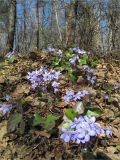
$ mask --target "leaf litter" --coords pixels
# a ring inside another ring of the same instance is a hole
[[[93,102],[94,105],[98,104],[100,106],[93,112],[94,108],[87,110],[87,114],[94,115],[98,117],[98,121],[104,126],[111,127],[113,132],[113,136],[110,141],[103,140],[99,146],[97,146],[96,156],[99,152],[98,160],[101,156],[105,160],[105,155],[112,159],[116,160],[120,160],[120,153],[116,146],[120,144],[120,106],[120,91],[118,90],[113,91],[113,88],[105,87],[105,83],[106,84],[114,85],[115,82],[119,82],[120,76],[120,71],[118,66],[114,62],[110,65],[103,60],[101,60],[101,64],[98,65],[95,74],[97,78],[99,86],[94,86],[92,87],[84,82],[84,78],[79,75],[77,81],[78,82],[70,81],[67,77],[67,71],[64,75],[60,81],[61,85],[60,92],[57,100],[54,94],[50,97],[47,95],[41,96],[39,91],[34,92],[31,88],[30,83],[26,80],[26,76],[28,71],[36,69],[37,67],[44,66],[48,63],[48,57],[38,53],[37,59],[34,63],[34,59],[31,55],[29,60],[27,56],[21,57],[17,57],[17,61],[15,63],[11,63],[3,62],[0,69],[0,95],[1,97],[7,94],[11,95],[13,98],[13,104],[17,103],[19,99],[24,100],[21,111],[17,106],[13,108],[13,112],[8,114],[4,117],[0,117],[0,129],[1,133],[0,138],[0,160],[12,159],[14,156],[14,159],[42,159],[50,159],[54,158],[61,159],[78,159],[82,157],[79,154],[79,148],[78,148],[72,144],[67,146],[58,136],[59,131],[58,129],[62,121],[60,117],[64,115],[64,109],[71,108],[77,108],[75,107],[81,105],[85,106],[85,110],[90,107]],[[89,98],[89,100],[85,99],[83,100],[83,104],[75,104],[74,102],[66,103],[59,97],[63,96],[66,90],[82,90],[80,89],[90,90],[93,94]],[[112,98],[112,101],[104,100],[104,95],[107,94],[115,98]],[[41,121],[38,115],[42,115],[44,118],[44,122]],[[36,118],[33,122],[33,113],[37,113]],[[31,125],[31,121],[35,126],[30,130]],[[24,129],[23,134],[21,131],[23,127]],[[55,117],[51,114],[55,112]],[[45,124],[43,125],[35,125],[37,124]],[[16,134],[13,130],[17,130]],[[22,123],[27,121],[27,124]],[[94,160],[96,158],[92,155]],[[71,114],[69,116],[73,118]],[[10,132],[10,135],[6,135]],[[40,60],[42,57],[42,61]]]

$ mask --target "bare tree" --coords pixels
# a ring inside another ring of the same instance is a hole
[[[11,0],[10,3],[9,19],[9,24],[8,33],[7,48],[7,52],[13,50],[14,44],[14,39],[15,31],[16,17],[16,0]]]
[[[37,43],[36,46],[38,50],[39,48],[39,0],[36,0],[36,31]]]
[[[109,27],[109,41],[108,39],[109,45],[109,51],[112,50],[117,50],[115,49],[119,48],[119,45],[118,36],[119,38],[118,34],[120,30],[119,28],[120,16],[119,8],[120,10],[119,6],[120,8],[119,1],[117,0],[110,0],[109,3],[109,11],[108,15]]]

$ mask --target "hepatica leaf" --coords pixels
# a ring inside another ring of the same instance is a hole
[[[65,109],[65,111],[64,111],[66,116],[68,116],[66,117],[73,121],[74,119],[78,113],[77,112],[70,108],[71,109]]]
[[[8,59],[9,62],[12,63],[16,60],[16,57],[14,55],[9,58]]]
[[[82,65],[86,65],[88,61],[89,57],[87,54],[85,54],[80,58],[79,63]]]
[[[102,112],[99,108],[95,107],[97,108],[89,108],[86,114],[88,117],[93,117],[91,116],[98,117],[102,114]]]
[[[55,121],[59,119],[60,117],[61,116],[52,115],[54,114],[49,114],[46,119],[44,123],[44,126],[43,126],[46,130],[50,130],[55,127]]]
[[[22,121],[23,120],[22,115],[21,113],[17,113],[17,112],[13,114],[10,118],[8,122],[7,128],[8,130],[8,132],[13,132],[18,126]]]
[[[98,62],[99,61],[95,60],[90,63],[91,67],[96,67],[98,63]]]
[[[70,73],[69,76],[71,80],[75,82],[77,80],[77,76],[73,73]]]
[[[88,62],[84,59],[80,59],[79,61],[81,65],[86,65],[87,63]]]
[[[33,124],[33,126],[36,126],[41,125],[44,129],[49,130],[51,130],[55,125],[55,121],[59,119],[60,116],[58,116],[51,114],[48,115],[47,118],[43,118],[42,116],[37,113],[34,115]]]
[[[34,116],[33,122],[33,126],[37,126],[43,124],[44,124],[45,119],[37,113],[35,113]]]

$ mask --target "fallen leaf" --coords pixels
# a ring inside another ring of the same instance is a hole
[[[50,134],[46,131],[48,130],[45,130],[41,131],[35,131],[35,133],[37,136],[41,136],[45,137],[50,138]]]
[[[25,94],[23,93],[28,94],[30,92],[30,88],[31,88],[29,84],[27,83],[23,83],[25,84],[18,84],[16,88],[12,94],[13,97],[20,97],[18,96]]]

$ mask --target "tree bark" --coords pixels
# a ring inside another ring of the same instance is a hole
[[[39,48],[39,0],[37,0],[36,3],[36,31],[37,43],[36,46],[38,50]]]
[[[7,47],[6,51],[8,52],[13,50],[14,44],[14,40],[15,30],[16,26],[15,28],[16,22],[16,0],[11,0],[10,5],[9,22],[8,34]]]

